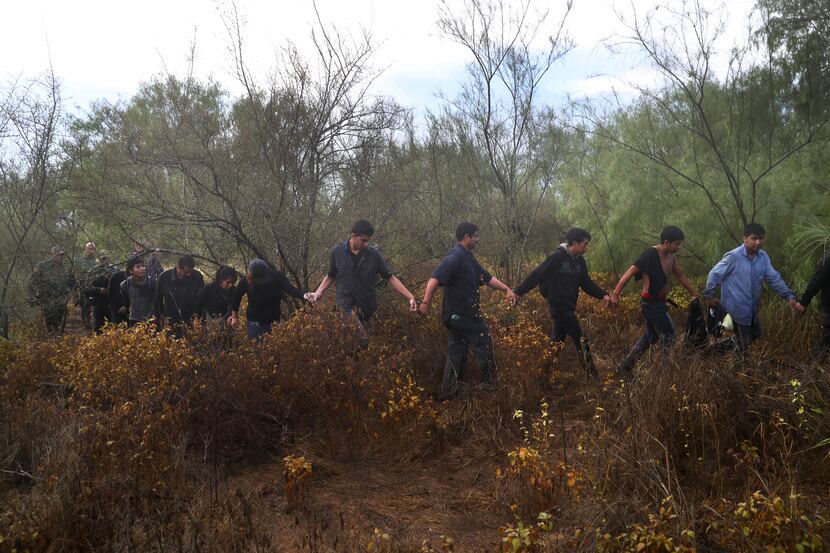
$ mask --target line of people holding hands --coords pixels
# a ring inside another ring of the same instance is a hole
[[[191,255],[180,256],[175,268],[149,275],[147,256],[137,255],[127,262],[126,271],[116,271],[104,253],[90,270],[82,291],[92,307],[91,318],[97,331],[107,322],[134,324],[154,319],[172,333],[180,334],[194,318],[237,328],[242,298],[247,296],[247,336],[257,340],[281,319],[281,300],[287,296],[315,304],[332,284],[336,284],[336,303],[344,318],[355,322],[363,346],[368,342],[367,326],[378,308],[377,284],[384,279],[406,299],[412,312],[428,315],[437,289],[443,288],[441,319],[448,332],[447,358],[439,397],[448,400],[458,393],[468,350],[472,350],[479,364],[483,386],[491,386],[497,379],[493,343],[480,308],[480,287],[488,286],[505,294],[506,300],[515,306],[536,287],[548,303],[552,321],[551,340],[562,343],[568,336],[573,340],[586,374],[597,381],[599,377],[588,340],[575,313],[580,290],[608,305],[616,305],[625,286],[632,278],[642,282],[638,296],[646,330],[615,370],[622,375],[631,374],[639,358],[654,344],[671,348],[676,336],[667,301],[673,278],[695,298],[700,296],[682,270],[677,255],[685,238],[681,229],[671,225],[662,230],[657,245],[646,248],[621,277],[612,291],[606,291],[591,279],[584,256],[590,247],[591,234],[582,228],[569,229],[563,243],[513,289],[486,271],[472,254],[481,238],[477,226],[467,222],[458,225],[455,235],[457,242],[433,271],[420,302],[397,277],[378,249],[370,245],[375,230],[369,222],[361,219],[353,224],[349,238],[331,249],[327,273],[314,291],[303,291],[292,284],[284,274],[258,258],[250,262],[245,276],[237,284],[237,271],[224,265],[217,269],[214,281],[206,287]],[[718,304],[734,319],[733,348],[743,352],[762,334],[758,312],[764,282],[795,310],[801,313],[817,293],[822,292],[822,334],[814,352],[814,358],[830,350],[830,255],[823,258],[800,300],[774,268],[763,248],[765,230],[755,223],[745,226],[743,243],[731,250],[710,270],[702,295],[711,307]],[[57,320],[54,311],[68,285],[61,277],[62,248],[55,246],[52,258],[37,265],[30,288],[33,300],[42,306],[47,324],[53,330]]]

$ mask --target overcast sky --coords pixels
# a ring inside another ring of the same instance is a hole
[[[140,83],[163,71],[185,75],[192,42],[196,44],[195,72],[200,76],[212,76],[233,94],[239,93],[228,51],[228,37],[221,14],[227,11],[229,3],[209,0],[145,0],[139,3],[114,0],[18,0],[2,2],[3,23],[0,38],[0,87],[13,79],[34,77],[51,65],[62,82],[67,104],[84,111],[94,99],[127,99],[136,92]],[[385,70],[376,84],[376,91],[417,109],[437,105],[436,92],[441,89],[452,95],[463,76],[464,64],[470,60],[463,49],[438,35],[436,25],[438,0],[316,0],[323,20],[335,24],[339,32],[359,35],[364,28],[371,33],[378,47],[374,65]],[[603,94],[629,80],[646,83],[655,77],[633,52],[623,49],[612,56],[603,46],[603,40],[624,32],[617,13],[631,14],[634,5],[641,15],[658,3],[654,0],[575,0],[566,26],[577,47],[555,67],[545,82],[545,94],[558,98]],[[236,0],[245,21],[246,60],[262,76],[275,65],[280,47],[290,39],[311,57],[309,36],[315,17],[311,0]],[[723,51],[734,40],[745,35],[753,0],[731,0],[727,7],[721,1],[699,0],[704,6],[722,14],[727,23]],[[549,24],[552,28],[564,10],[564,1],[535,2],[536,7],[550,10]]]

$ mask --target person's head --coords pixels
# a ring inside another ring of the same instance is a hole
[[[237,275],[236,270],[228,266],[221,266],[217,269],[215,281],[220,288],[224,290],[229,290],[234,286],[237,280]]]
[[[145,265],[143,259],[135,257],[127,261],[126,270],[127,274],[139,279],[143,279],[145,275],[146,270]]]
[[[252,286],[262,284],[267,282],[270,273],[268,264],[263,259],[254,259],[249,264],[247,274],[248,283]]]
[[[462,222],[457,226],[455,234],[457,240],[461,245],[470,250],[474,249],[477,244],[480,240],[480,237],[478,228],[475,224],[468,222]]]
[[[99,264],[105,266],[110,264],[110,258],[109,253],[105,250],[101,250],[99,253],[98,258]]]
[[[572,228],[565,234],[565,242],[571,255],[582,255],[588,251],[590,242],[592,238],[590,233],[587,230],[579,228]]]
[[[87,257],[94,257],[96,253],[97,249],[95,244],[94,243],[90,241],[85,244],[84,249],[84,255]]]
[[[177,263],[176,268],[176,274],[177,278],[189,278],[193,274],[195,267],[195,261],[193,257],[189,255],[185,255],[180,257]]]
[[[683,240],[685,239],[683,231],[679,228],[675,226],[669,225],[662,230],[660,236],[660,245],[665,249],[667,253],[676,253],[681,249]]]
[[[765,238],[765,230],[763,226],[757,223],[751,223],[745,226],[743,234],[743,242],[747,252],[753,255],[758,253],[758,252],[763,246]]]
[[[50,248],[50,252],[51,258],[55,263],[61,263],[65,255],[65,251],[63,247],[59,245],[55,245]]]
[[[354,223],[351,230],[350,245],[352,250],[359,251],[363,250],[367,248],[371,239],[374,234],[374,228],[367,220],[361,219]]]

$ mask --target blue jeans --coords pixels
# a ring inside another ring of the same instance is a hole
[[[646,330],[642,337],[637,341],[617,370],[631,371],[639,358],[653,345],[659,342],[664,351],[668,349],[674,344],[676,332],[665,301],[654,299],[641,298],[640,303],[643,316],[646,326]]]
[[[248,320],[247,323],[247,334],[248,338],[253,340],[260,341],[262,336],[263,335],[271,331],[273,323],[266,323]]]

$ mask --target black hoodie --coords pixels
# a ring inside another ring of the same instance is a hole
[[[221,267],[217,269],[214,282],[200,290],[196,296],[194,308],[194,316],[199,319],[225,317],[229,315],[231,302],[235,293],[235,285],[227,290],[223,290],[220,286],[220,282],[230,277],[224,269],[229,269],[226,267]],[[233,275],[235,278],[235,271]]]
[[[807,307],[815,295],[821,292],[821,302],[822,310],[826,313],[830,313],[830,252],[821,261],[816,271],[812,277],[800,301],[803,306]]]
[[[540,265],[524,279],[520,285],[514,290],[517,295],[524,295],[531,291],[535,286],[540,286],[540,292],[548,301],[552,313],[559,311],[574,311],[576,307],[580,288],[588,294],[598,299],[602,299],[607,293],[594,282],[588,273],[588,267],[582,255],[574,258],[566,251],[566,245],[562,244]]]

